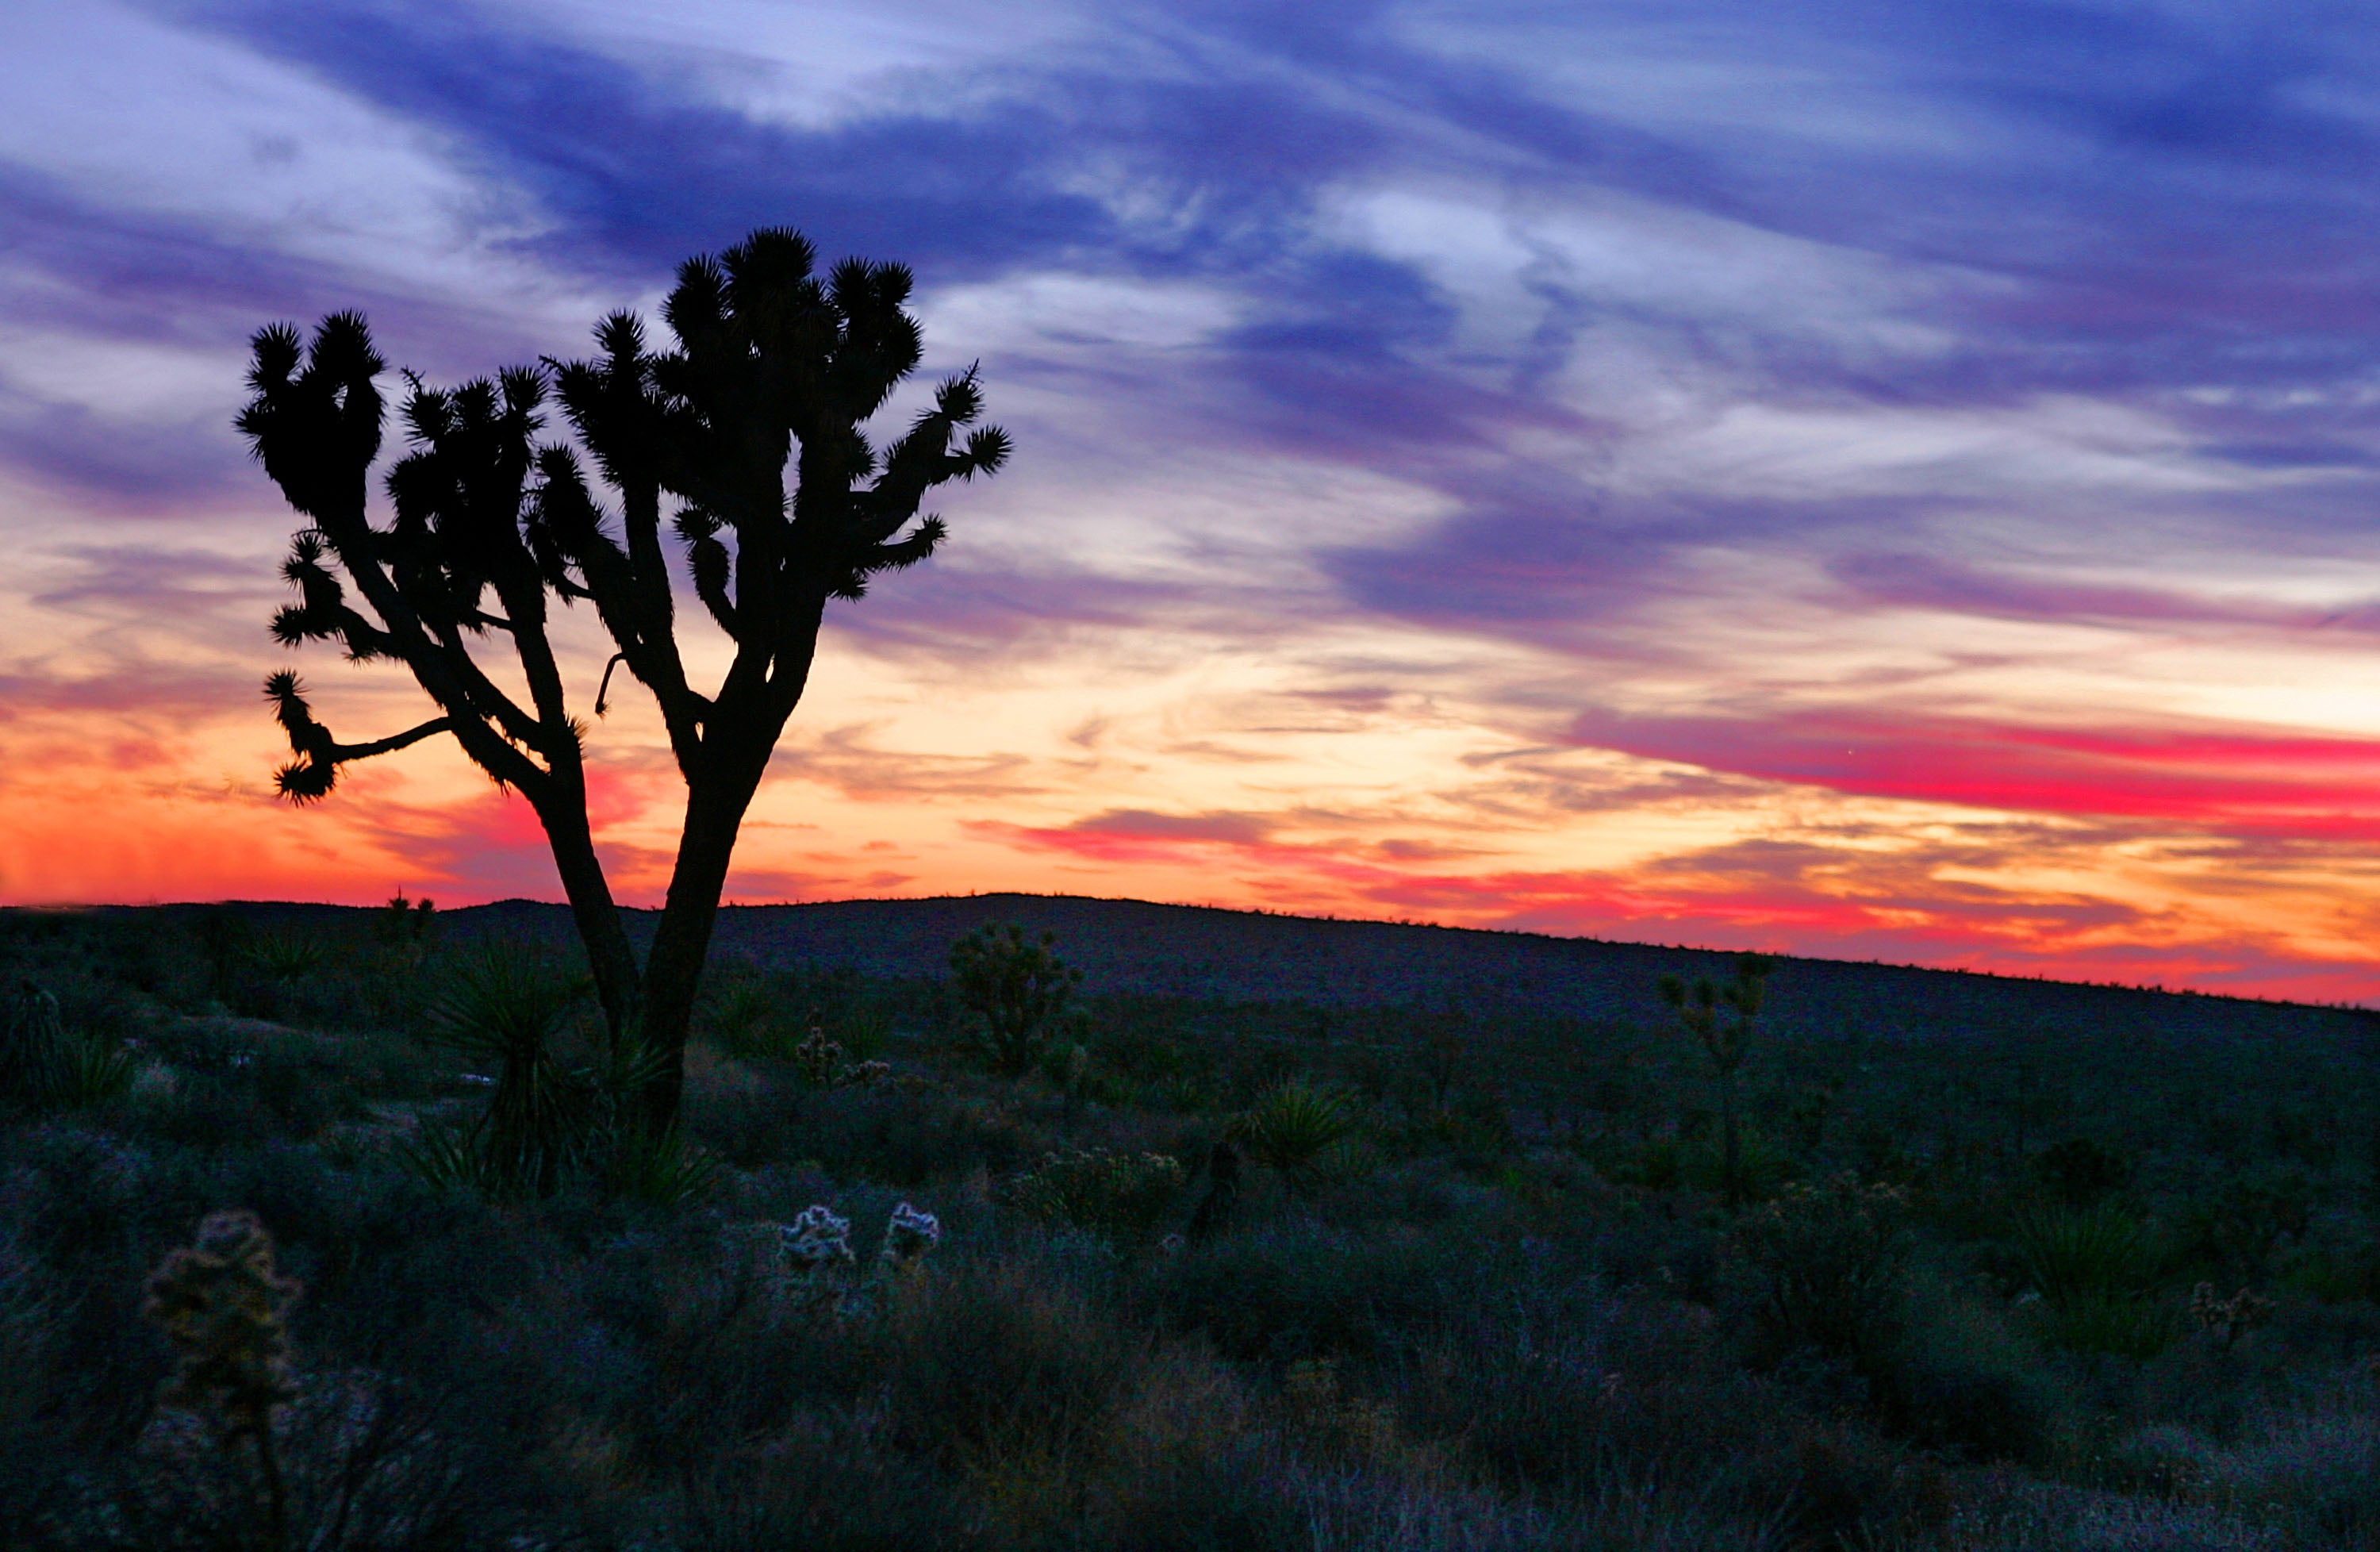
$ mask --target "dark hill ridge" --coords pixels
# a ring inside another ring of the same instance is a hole
[[[1331,1007],[1454,1005],[1479,1012],[1560,1013],[1588,1020],[1667,1021],[1655,988],[1664,973],[1726,975],[1730,955],[1704,951],[1512,932],[1296,916],[1122,900],[1002,893],[973,896],[724,908],[714,950],[772,968],[842,964],[876,976],[940,978],[952,940],[987,921],[1055,932],[1061,955],[1086,970],[1088,988],[1239,1001],[1301,1001]],[[1772,1025],[1781,1032],[1891,1039],[1921,1036],[2145,1036],[2235,1043],[2361,1042],[2380,1031],[2380,1018],[2352,1010],[1818,959],[1786,958],[1771,982]],[[572,930],[563,906],[515,901],[453,913],[457,926],[567,940]],[[650,931],[652,913],[632,913],[634,930]]]

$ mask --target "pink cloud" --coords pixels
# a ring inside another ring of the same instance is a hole
[[[1848,794],[1950,804],[1998,810],[2133,819],[2222,832],[2281,832],[2337,839],[2380,839],[2380,817],[2368,798],[2380,780],[2380,741],[2198,728],[2075,729],[1857,709],[1834,709],[1786,718],[1629,717],[1590,711],[1572,721],[1571,742],[1742,776],[1823,787]]]

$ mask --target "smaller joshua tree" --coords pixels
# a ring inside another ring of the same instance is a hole
[[[1755,1024],[1763,1005],[1767,979],[1777,964],[1771,956],[1748,953],[1737,956],[1733,979],[1723,986],[1699,976],[1690,983],[1673,975],[1662,977],[1658,988],[1663,1000],[1676,1012],[1684,1029],[1697,1039],[1711,1065],[1719,1091],[1722,1128],[1724,1191],[1730,1208],[1741,1205],[1743,1194],[1736,1075],[1749,1054]]]
[[[1045,930],[1038,940],[1029,940],[1019,927],[985,925],[954,942],[949,957],[960,1003],[978,1022],[978,1038],[1002,1076],[1020,1076],[1033,1066],[1083,980],[1082,970],[1065,965],[1052,951],[1055,934]]]
[[[288,1376],[285,1313],[302,1291],[298,1283],[276,1274],[272,1237],[252,1213],[225,1210],[202,1220],[193,1245],[173,1251],[150,1280],[143,1316],[163,1330],[176,1357],[175,1373],[160,1398],[162,1405],[194,1413],[208,1423],[227,1456],[252,1450],[262,1492],[264,1545],[276,1552],[286,1545],[287,1500],[275,1447],[275,1413],[296,1395]]]

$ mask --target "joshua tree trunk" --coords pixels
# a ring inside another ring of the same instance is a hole
[[[676,1113],[682,1087],[682,1057],[729,867],[743,816],[757,787],[757,780],[719,790],[700,787],[690,793],[685,826],[670,887],[647,961],[640,1021],[642,1038],[665,1057],[647,1088],[641,1109],[649,1124],[665,1124]]]
[[[576,928],[585,950],[606,1025],[614,1037],[635,1026],[642,993],[638,961],[593,845],[591,831],[583,803],[576,806],[550,803],[537,810],[547,835]]]
[[[380,529],[366,516],[366,481],[381,443],[380,359],[359,316],[327,318],[304,349],[293,325],[260,332],[240,429],[309,527],[297,534],[284,573],[301,596],[273,622],[279,641],[338,640],[353,659],[404,661],[440,714],[391,738],[344,746],[315,720],[294,673],[274,673],[266,686],[297,757],[276,777],[281,793],[303,804],[330,794],[341,766],[447,734],[499,783],[521,793],[543,823],[612,1035],[660,1057],[638,1109],[652,1129],[674,1122],[691,1015],[740,825],[808,677],[827,601],[861,598],[870,576],[926,559],[945,531],[918,503],[932,487],[1000,468],[1010,446],[997,427],[975,428],[981,402],[973,370],[941,382],[930,408],[880,453],[860,430],[921,358],[919,330],[903,308],[912,281],[901,266],[846,261],[821,281],[805,238],[769,229],[722,255],[686,263],[663,310],[679,348],[650,354],[639,319],[618,312],[598,327],[599,359],[516,369],[445,392],[412,382],[402,410],[415,448],[385,478],[395,519]],[[621,665],[655,697],[688,796],[678,855],[652,947],[639,967],[597,854],[587,806],[583,721],[572,715],[547,626],[551,601],[590,601],[617,649],[593,703],[601,717],[613,670]],[[676,583],[660,528],[665,495],[690,589],[735,651],[718,691],[706,697],[688,684],[676,633]],[[552,392],[617,500],[613,517],[567,443],[535,442]],[[497,637],[508,642],[529,696],[526,706],[488,676],[474,654]]]

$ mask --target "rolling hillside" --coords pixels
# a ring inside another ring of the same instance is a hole
[[[1001,893],[977,896],[726,908],[714,953],[747,958],[764,968],[842,964],[876,976],[940,978],[951,941],[985,921],[1056,932],[1062,955],[1086,970],[1090,989],[1238,1001],[1298,1001],[1336,1008],[1456,1004],[1475,1012],[1557,1013],[1587,1020],[1638,1022],[1662,1018],[1655,986],[1662,974],[1724,973],[1727,956],[1693,950],[1531,934],[1317,918],[1115,900]],[[1770,1024],[1782,1034],[1891,1037],[2155,1036],[2232,1042],[2360,1041],[2380,1025],[2367,1012],[1821,959],[1786,959],[1772,982]],[[522,901],[453,912],[456,928],[566,940],[571,930],[565,908]],[[272,915],[330,913],[328,907],[252,906]],[[648,930],[651,913],[631,914]]]

